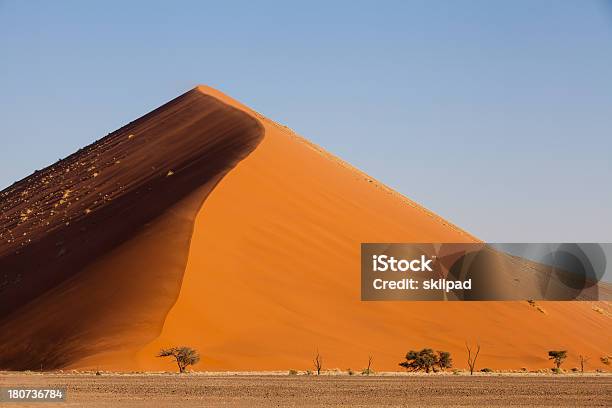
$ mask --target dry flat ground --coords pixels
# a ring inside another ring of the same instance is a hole
[[[541,375],[507,375],[465,376],[440,375],[351,377],[347,376],[229,375],[218,376],[206,375],[139,374],[122,375],[108,374],[97,376],[90,374],[28,374],[0,373],[0,386],[67,386],[67,402],[51,404],[35,403],[29,406],[41,408],[45,406],[70,407],[184,407],[207,406],[257,407],[280,406],[308,407],[313,406],[497,406],[572,406],[612,406],[612,375],[571,375],[563,376]],[[27,406],[11,403],[4,406]]]

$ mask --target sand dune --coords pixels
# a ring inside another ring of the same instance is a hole
[[[462,367],[465,340],[482,344],[480,365],[492,368],[549,367],[545,352],[556,347],[571,350],[567,365],[576,365],[577,353],[591,356],[591,367],[597,367],[599,356],[610,354],[611,308],[607,302],[543,302],[536,307],[524,302],[360,302],[360,242],[476,242],[476,238],[281,126],[215,90],[200,86],[82,151],[2,192],[2,241],[0,265],[9,272],[0,303],[0,368],[61,368],[97,368],[113,370],[174,370],[171,362],[153,357],[159,348],[186,343],[199,349],[204,359],[195,370],[230,370],[309,369],[312,356],[318,348],[327,368],[361,368],[372,354],[377,370],[394,370],[408,349],[428,347],[450,351]],[[69,208],[59,211],[60,219],[47,216],[53,205],[71,198]],[[89,170],[93,159],[104,168]]]

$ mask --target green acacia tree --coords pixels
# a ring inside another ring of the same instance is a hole
[[[442,351],[438,351],[437,354],[437,364],[441,370],[452,367],[452,360],[450,352]]]
[[[428,374],[436,365],[442,369],[452,367],[452,360],[450,352],[439,351],[436,353],[431,348],[425,348],[420,351],[411,350],[406,354],[405,361],[399,363],[399,365],[410,371],[424,371]]]
[[[194,365],[200,361],[200,357],[198,352],[194,349],[186,346],[179,347],[174,347],[166,349],[161,349],[156,357],[173,357],[176,361],[177,365],[179,369],[179,373],[184,373],[189,365]]]
[[[554,363],[557,369],[561,368],[560,367],[560,366],[567,357],[567,350],[552,350],[547,352],[550,360],[554,360]]]

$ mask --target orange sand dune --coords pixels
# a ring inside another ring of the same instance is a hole
[[[599,356],[611,354],[612,307],[606,302],[542,302],[539,309],[523,302],[360,302],[360,242],[475,242],[474,237],[277,124],[215,90],[201,86],[192,92],[213,97],[257,120],[263,127],[263,139],[223,175],[201,184],[204,192],[195,189],[148,224],[146,231],[124,238],[124,244],[96,257],[71,280],[65,280],[0,319],[0,334],[11,328],[11,337],[0,335],[0,344],[14,347],[39,335],[44,346],[47,333],[64,333],[68,341],[55,337],[53,346],[36,349],[39,361],[60,343],[71,358],[56,361],[55,366],[123,370],[175,370],[172,362],[154,357],[159,348],[187,344],[199,349],[203,358],[196,370],[310,369],[314,351],[320,350],[326,368],[362,368],[372,354],[375,370],[395,370],[408,349],[428,347],[452,352],[456,366],[465,367],[464,341],[482,344],[480,366],[509,369],[549,367],[546,350],[561,348],[570,350],[567,366],[577,365],[577,354],[591,355],[590,368],[600,367]],[[0,367],[33,367],[36,359],[21,365],[18,356],[0,350]],[[156,259],[173,258],[182,241],[187,230],[190,241],[185,265],[178,259],[160,263]],[[117,284],[135,274],[134,282],[118,293]],[[179,219],[186,226],[181,233],[171,234]],[[54,322],[41,323],[34,318],[41,313]],[[133,261],[150,257],[147,263]]]

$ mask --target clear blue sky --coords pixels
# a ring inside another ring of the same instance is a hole
[[[475,234],[490,241],[612,241],[612,4],[602,1],[480,1],[168,2],[29,2],[0,0],[0,189],[95,140],[200,83],[211,85],[278,121]]]

